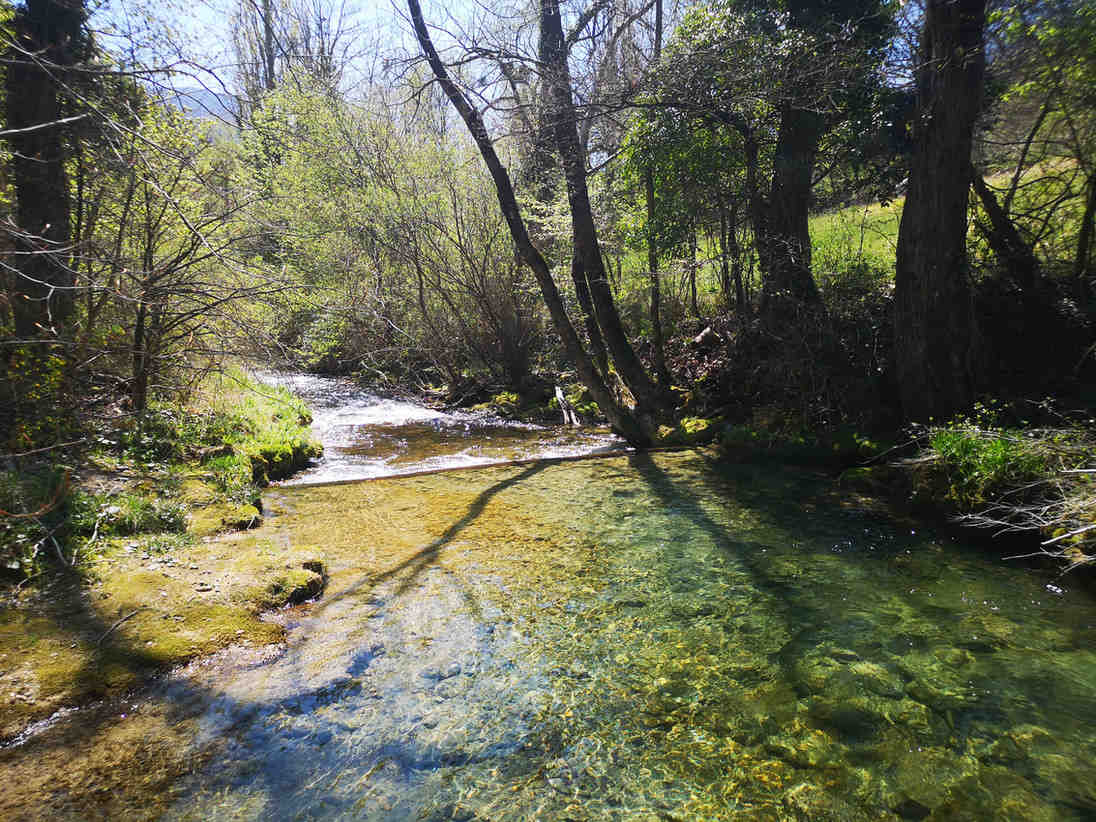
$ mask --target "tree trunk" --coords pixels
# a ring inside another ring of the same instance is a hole
[[[21,338],[60,333],[72,310],[75,278],[67,259],[71,237],[69,188],[65,167],[67,151],[63,126],[55,124],[63,117],[58,83],[63,81],[63,67],[73,64],[85,16],[82,3],[53,0],[28,0],[25,9],[17,10],[13,23],[15,45],[7,50],[7,126],[9,130],[35,129],[7,136],[12,156],[11,171],[16,203],[15,212],[19,233],[15,241],[20,256],[19,271],[13,274],[12,307],[16,335]]]
[[[1074,274],[1074,280],[1078,294],[1085,300],[1089,297],[1089,286],[1088,279],[1091,273],[1090,264],[1093,237],[1096,220],[1096,177],[1087,180],[1087,195],[1078,238]]]
[[[272,0],[263,0],[262,7],[263,29],[263,84],[266,91],[270,92],[274,90],[276,85],[276,61],[274,29]]]
[[[895,347],[896,375],[905,416],[915,421],[944,420],[969,405],[973,398],[974,323],[967,271],[966,237],[973,126],[979,113],[984,69],[983,35],[986,0],[927,0],[917,74],[917,115],[907,195],[898,236],[895,300]]]
[[[555,193],[553,169],[557,168],[553,149],[554,141],[551,127],[551,105],[542,98],[538,103],[534,120],[528,123],[531,133],[531,151],[519,174],[519,183],[533,187],[538,203],[547,208],[551,206]],[[585,268],[577,249],[572,248],[571,276],[593,358],[603,377],[608,375],[608,355],[595,312]],[[547,61],[548,41],[542,36],[538,45],[538,59],[543,63]],[[530,234],[536,239],[543,229],[535,219],[529,223]]]
[[[648,223],[647,242],[648,266],[651,290],[649,312],[652,330],[652,354],[656,376],[662,389],[667,390],[672,383],[665,359],[665,350],[660,308],[661,296],[658,251],[655,239],[651,229],[654,219],[655,197],[655,186],[652,166],[649,162],[644,170],[646,210]],[[657,65],[660,59],[663,28],[663,0],[655,0],[654,61]]]
[[[740,316],[745,316],[749,309],[748,300],[743,283],[741,251],[737,236],[738,204],[733,204],[729,221],[727,238],[731,260],[731,269],[735,292],[736,309]]]
[[[652,353],[656,375],[661,386],[666,389],[672,384],[665,359],[663,333],[660,308],[661,296],[658,251],[652,231],[655,196],[654,195],[654,175],[649,165],[644,172],[645,193],[648,224],[647,249],[650,290],[649,315],[652,333]]]
[[[573,249],[571,268],[572,281],[576,292],[576,296],[582,315],[594,361],[603,377],[607,377],[609,372],[608,359],[608,353],[597,320],[583,263],[577,249]]]
[[[773,163],[771,189],[763,226],[758,241],[763,278],[761,312],[771,316],[781,304],[807,305],[819,303],[819,295],[811,273],[811,247],[809,231],[809,210],[815,158],[824,128],[823,117],[816,112],[785,106],[782,111]]]
[[[694,317],[701,319],[698,304],[696,279],[698,264],[697,260],[698,252],[697,230],[695,222],[690,225],[690,255],[688,267],[688,276],[691,310]]]
[[[540,20],[544,59],[543,73],[551,106],[550,120],[553,124],[557,148],[564,171],[572,220],[572,231],[575,248],[582,260],[599,326],[618,373],[635,398],[638,409],[642,412],[663,408],[668,404],[648,375],[628,340],[613,299],[599,245],[586,182],[585,156],[579,140],[558,0],[540,0]]]
[[[493,179],[501,210],[519,254],[531,268],[539,285],[548,310],[568,356],[575,366],[579,376],[614,429],[631,444],[637,447],[650,446],[651,438],[635,415],[618,405],[582,345],[569,318],[546,261],[530,240],[508,175],[496,153],[481,116],[451,79],[434,47],[424,21],[418,0],[408,0],[408,6],[417,39],[437,80],[465,123],[478,148]]]
[[[999,262],[1005,266],[1009,275],[1023,291],[1029,291],[1034,288],[1038,275],[1038,265],[1032,246],[1025,241],[978,170],[972,168],[972,179],[974,188],[983,206],[989,221],[989,226],[985,234],[988,242]]]

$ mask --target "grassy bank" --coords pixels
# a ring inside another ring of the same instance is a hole
[[[72,458],[73,466],[31,465],[0,475],[5,576],[0,625],[0,739],[9,738],[58,709],[126,691],[151,674],[233,643],[260,644],[280,640],[282,628],[258,618],[261,612],[319,595],[326,579],[323,557],[310,546],[262,544],[245,553],[227,549],[221,535],[258,526],[262,522],[260,488],[270,481],[288,476],[321,452],[311,437],[309,409],[288,391],[261,384],[233,370],[208,376],[185,402],[157,404],[144,415],[102,421],[93,433],[92,445]]]

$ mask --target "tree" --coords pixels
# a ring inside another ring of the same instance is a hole
[[[232,17],[233,42],[236,64],[236,79],[239,90],[237,111],[241,123],[249,122],[252,111],[261,105],[262,98],[283,83],[290,82],[301,87],[338,89],[345,69],[355,54],[358,27],[354,21],[354,9],[345,3],[332,0],[237,0]]]
[[[556,149],[563,168],[572,223],[572,237],[576,256],[581,262],[590,291],[597,321],[617,369],[643,414],[666,407],[667,401],[650,378],[631,345],[619,316],[611,291],[598,238],[587,185],[586,155],[580,143],[558,0],[540,0],[540,22],[544,78],[549,105],[548,117],[553,129]]]
[[[636,417],[617,403],[585,350],[574,329],[545,259],[532,243],[508,174],[498,157],[482,116],[452,79],[434,46],[418,0],[408,0],[408,6],[417,39],[435,77],[458,112],[475,142],[495,184],[499,205],[519,254],[533,271],[555,327],[561,338],[567,355],[574,364],[581,380],[616,431],[632,444],[638,446],[650,445],[650,437]]]
[[[980,112],[984,71],[984,33],[986,0],[927,0],[916,69],[917,114],[914,126],[914,144],[906,200],[899,228],[895,290],[895,371],[904,413],[910,420],[944,419],[970,403],[974,393],[974,328],[967,260],[967,213],[971,174],[971,152],[974,126]]]
[[[15,229],[13,238],[19,262],[12,272],[11,306],[15,336],[25,338],[62,333],[73,307],[74,275],[67,262],[71,242],[69,181],[65,165],[70,152],[66,138],[65,119],[79,117],[65,88],[72,81],[71,68],[90,53],[90,42],[85,32],[86,12],[82,0],[29,0],[15,9],[11,37],[4,50],[7,65],[5,95],[7,128],[4,133],[11,150],[11,177],[15,195]]]
[[[669,47],[669,59],[659,79],[658,101],[737,131],[742,141],[746,202],[763,277],[762,312],[771,317],[784,317],[782,306],[814,305],[820,299],[811,272],[808,221],[818,153],[824,136],[872,101],[880,79],[877,71],[891,24],[890,4],[876,0],[848,0],[836,3],[802,0],[774,3],[727,0],[690,11]],[[767,192],[762,178],[768,173]]]
[[[1089,294],[1096,215],[1096,59],[1092,44],[1096,34],[1096,2],[1092,0],[1042,0],[1030,3],[1005,3],[996,8],[989,21],[993,57],[988,67],[990,86],[999,91],[990,111],[993,120],[976,149],[981,164],[1013,168],[1004,187],[996,191],[991,183],[975,178],[976,191],[984,207],[987,240],[1014,280],[1030,288],[1038,268],[1069,272],[1075,295],[1084,302]]]

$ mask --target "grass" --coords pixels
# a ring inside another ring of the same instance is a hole
[[[250,466],[251,481],[261,484],[290,476],[322,452],[321,446],[312,439],[309,428],[312,418],[308,407],[287,389],[258,383],[239,370],[232,369],[205,380],[193,400],[196,410],[234,421],[233,429],[223,437],[223,443],[232,446],[233,455],[241,462],[223,461],[214,465],[214,470],[226,488],[238,480],[239,469],[245,459]]]
[[[914,494],[938,505],[941,501],[957,513],[958,522],[999,533],[1036,533],[1043,537],[1037,552],[1063,562],[1067,570],[1096,562],[1096,431],[1091,420],[1052,428],[1024,428],[1000,426],[982,416],[961,419],[928,430],[928,445],[920,456],[907,463],[915,472]]]
[[[867,263],[871,267],[893,271],[895,265],[898,230],[904,199],[900,198],[886,205],[875,203],[856,205],[810,217],[810,233],[812,241],[812,265],[819,279],[825,278],[828,273]]]
[[[80,466],[31,465],[0,472],[0,571],[16,579],[37,575],[55,565],[73,566],[95,554],[98,541],[111,537],[144,534],[176,534],[188,529],[205,534],[248,527],[257,521],[259,488],[298,470],[323,451],[310,435],[311,414],[302,401],[287,390],[260,384],[238,369],[211,373],[185,402],[156,401],[143,415],[102,420],[89,437],[93,446],[80,456]]]

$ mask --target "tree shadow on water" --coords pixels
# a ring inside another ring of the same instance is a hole
[[[203,769],[188,779],[190,788],[206,788],[209,782],[228,789],[248,784],[248,790],[266,794],[276,808],[280,797],[288,797],[339,770],[345,758],[354,772],[384,765],[408,781],[443,766],[454,766],[508,755],[518,744],[506,737],[480,749],[456,738],[435,737],[414,726],[415,703],[428,700],[438,681],[412,679],[402,685],[411,696],[398,696],[398,706],[377,733],[344,722],[356,706],[369,710],[391,695],[371,692],[368,671],[384,652],[366,642],[333,666],[314,672],[306,653],[291,643],[278,657],[257,661],[249,667],[267,671],[278,683],[270,698],[241,698],[218,687],[216,679],[177,678],[149,685],[128,698],[155,706],[168,726],[198,718],[207,729],[202,736],[239,746],[253,757],[242,771],[238,756],[229,768]],[[548,463],[535,463],[483,490],[442,534],[399,563],[377,574],[366,575],[309,610],[306,622],[322,619],[326,610],[340,600],[366,594],[395,580],[385,599],[399,599],[429,569],[436,566],[444,549],[477,520],[494,497],[544,470]],[[57,726],[15,748],[0,751],[0,773],[19,773],[20,765],[47,756],[65,761],[68,752],[99,744],[103,733],[118,725],[124,703],[120,699],[114,708],[106,705],[61,720]],[[73,597],[79,612],[57,616],[89,636],[106,636],[101,653],[78,675],[93,678],[112,664],[146,677],[162,667],[162,662],[144,652],[139,639],[114,630],[81,597]],[[79,783],[54,786],[54,794],[82,813],[101,804],[94,794],[102,787],[85,792]],[[468,607],[472,626],[482,623],[482,611],[471,589],[455,573],[446,572]],[[350,813],[352,805],[328,796],[327,812]],[[463,638],[477,644],[493,642],[490,633],[477,630]],[[230,661],[226,674],[235,675],[244,667]],[[353,739],[353,750],[344,749],[341,738]],[[384,688],[401,687],[388,677]],[[277,813],[266,810],[266,818],[281,818]],[[295,724],[299,715],[307,715],[307,721]],[[195,740],[195,756],[203,743]],[[296,794],[299,813],[303,796]]]
[[[364,575],[331,597],[326,597],[314,607],[312,613],[317,616],[344,598],[357,595],[369,588],[375,589],[392,579],[403,575],[393,592],[395,598],[406,593],[422,574],[435,565],[442,551],[466,528],[479,518],[490,501],[499,494],[539,473],[553,462],[541,461],[529,466],[519,473],[492,485],[479,494],[460,518],[454,522],[438,537],[396,565],[377,574]],[[462,586],[466,601],[478,617],[480,612],[479,605],[466,586]]]

